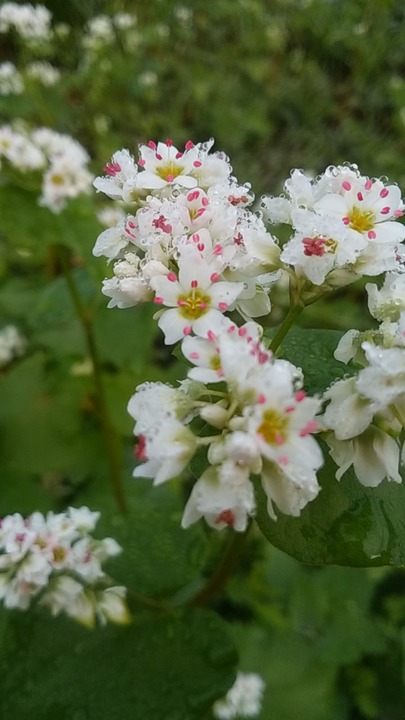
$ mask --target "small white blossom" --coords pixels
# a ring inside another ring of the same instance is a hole
[[[253,673],[245,673],[239,672],[234,684],[223,699],[216,701],[213,707],[213,715],[218,720],[236,720],[244,718],[250,718],[258,716],[261,711],[262,700],[265,687],[265,683],[263,679],[260,675]]]
[[[22,356],[26,348],[26,341],[15,326],[9,325],[0,330],[0,368],[6,366],[16,358]]]

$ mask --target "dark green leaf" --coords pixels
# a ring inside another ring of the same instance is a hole
[[[88,631],[63,618],[52,619],[27,613],[10,613],[5,645],[0,656],[0,671],[2,682],[0,713],[2,720],[55,720],[121,720],[125,717],[154,720],[198,720],[217,698],[224,695],[234,680],[235,648],[227,633],[225,624],[210,611],[196,609],[161,615],[142,612],[135,615],[133,624],[124,628],[109,627],[96,631]]]

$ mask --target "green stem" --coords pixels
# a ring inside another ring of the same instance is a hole
[[[131,599],[139,604],[143,605],[152,609],[163,611],[169,611],[169,607],[163,602],[158,601],[151,598],[143,595],[131,589],[127,589],[127,597]]]
[[[198,606],[206,604],[222,590],[236,566],[238,560],[241,552],[244,546],[252,523],[250,522],[244,533],[234,532],[233,536],[226,549],[216,569],[213,574],[207,581],[201,590],[191,599],[189,604]]]
[[[58,259],[75,308],[85,336],[88,350],[92,363],[98,410],[111,482],[118,509],[125,515],[127,511],[127,505],[123,487],[121,473],[122,467],[121,452],[118,435],[111,421],[108,408],[101,365],[91,319],[83,302],[72,273],[67,250],[64,246],[58,246],[56,250]]]
[[[269,348],[274,354],[276,351],[285,337],[298,316],[304,308],[304,306],[300,304],[291,305],[291,306],[283,322],[276,333],[271,342]]]

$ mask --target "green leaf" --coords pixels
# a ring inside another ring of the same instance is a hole
[[[266,507],[267,499],[260,485],[260,481],[256,481],[257,501],[257,524],[267,539],[277,547],[303,562],[314,564],[331,564],[357,566],[403,565],[405,561],[405,522],[403,510],[405,503],[405,486],[385,481],[377,488],[367,488],[361,485],[350,469],[339,483],[335,478],[336,467],[324,447],[325,465],[317,475],[322,489],[317,498],[308,504],[297,519],[280,513],[276,521],[270,519]]]
[[[225,623],[208,610],[194,609],[161,615],[144,612],[135,614],[133,624],[124,628],[113,626],[94,631],[87,630],[66,619],[18,612],[11,613],[0,659],[0,671],[2,679],[2,694],[0,702],[0,714],[3,720],[29,720],[33,718],[67,720],[121,720],[125,718],[146,718],[150,720],[196,720],[204,715],[216,699],[226,693],[235,678],[236,651],[227,631]]]
[[[336,360],[333,354],[343,333],[337,330],[313,329],[306,329],[297,327],[290,330],[277,352],[277,356],[281,356],[302,369],[304,374],[304,386],[309,394],[323,393],[335,379],[340,379],[348,375],[352,375],[355,370],[351,364],[346,365]],[[275,333],[275,328],[265,332],[265,336],[271,338]]]

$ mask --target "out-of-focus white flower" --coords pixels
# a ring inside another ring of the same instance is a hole
[[[25,73],[28,78],[39,82],[46,87],[51,87],[57,84],[61,78],[61,74],[59,70],[48,62],[44,61],[37,61],[31,63],[25,67]]]
[[[122,208],[118,206],[114,207],[105,206],[97,212],[97,218],[101,224],[108,228],[111,228],[118,224],[123,223],[125,219],[125,214]]]
[[[399,319],[400,314],[405,308],[405,273],[386,273],[382,287],[379,290],[376,284],[369,283],[365,286],[368,294],[368,305],[370,313],[379,321],[387,321],[385,320],[395,321]]]
[[[16,358],[21,356],[25,351],[27,343],[24,337],[20,333],[18,329],[15,326],[9,325],[0,330],[0,368],[7,365]]]
[[[0,599],[6,607],[27,609],[38,596],[41,603],[49,607],[53,615],[64,612],[75,619],[91,627],[97,616],[103,624],[108,620],[115,622],[126,622],[129,616],[124,602],[125,588],[108,588],[109,581],[102,568],[102,562],[122,551],[115,539],[95,540],[91,535],[100,514],[83,507],[69,509],[62,513],[49,513],[45,516],[37,512],[24,519],[20,514],[8,515],[0,521]]]
[[[216,701],[213,707],[213,715],[218,720],[234,720],[255,717],[260,714],[265,684],[263,679],[260,675],[253,673],[245,673],[239,672],[234,684],[223,699]]]
[[[152,87],[156,85],[158,81],[158,76],[156,72],[152,71],[144,71],[138,75],[138,83],[143,87]]]
[[[7,61],[0,64],[0,95],[6,96],[7,95],[20,95],[24,90],[24,83],[21,74],[12,62]]]
[[[35,44],[42,41],[48,41],[51,37],[51,30],[50,26],[52,15],[50,11],[43,5],[22,4],[11,2],[5,2],[0,8],[0,33],[5,33],[11,30],[15,30],[20,37],[29,43]]]

